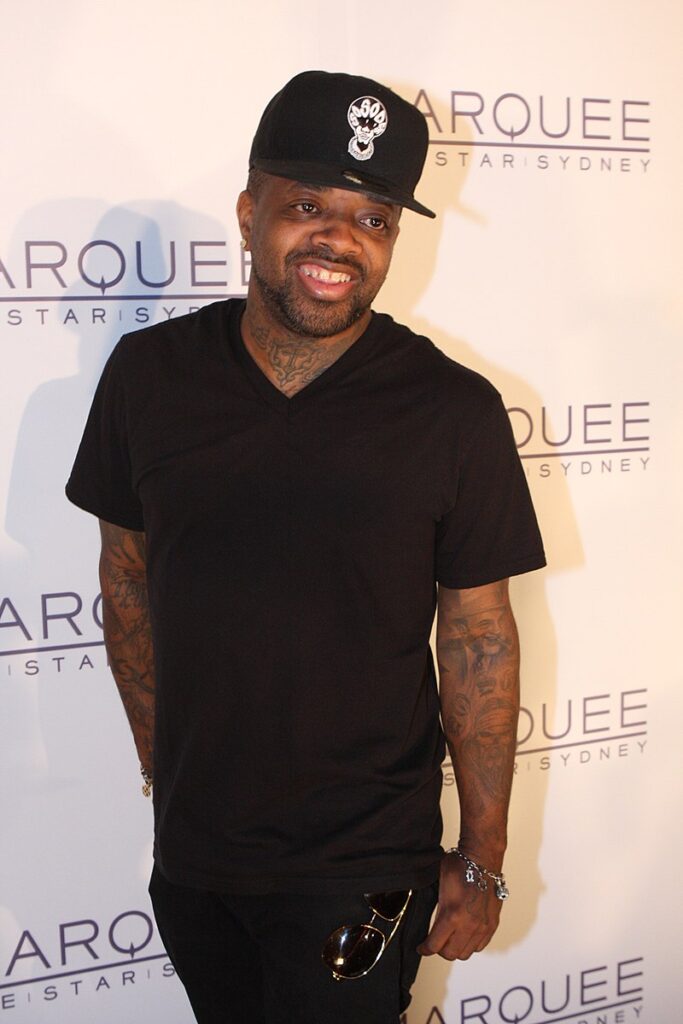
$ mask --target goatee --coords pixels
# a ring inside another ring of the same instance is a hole
[[[360,291],[355,297],[344,302],[334,303],[319,300],[312,296],[297,295],[296,286],[291,275],[295,261],[322,258],[328,263],[336,262],[356,270],[361,284],[364,280],[363,268],[350,259],[338,260],[330,259],[329,254],[308,252],[289,254],[285,261],[285,277],[282,286],[272,285],[260,271],[258,263],[252,258],[251,273],[258,285],[263,300],[272,317],[290,332],[302,337],[319,338],[331,337],[347,330],[363,316],[370,306],[367,296]]]

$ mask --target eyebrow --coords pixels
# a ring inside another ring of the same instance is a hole
[[[346,191],[351,191],[363,195],[376,204],[381,205],[391,210],[395,210],[400,214],[402,208],[399,204],[393,203],[387,200],[370,191],[353,189],[346,189]],[[291,179],[291,189],[302,188],[318,193],[332,190],[339,186],[327,185],[322,185]]]

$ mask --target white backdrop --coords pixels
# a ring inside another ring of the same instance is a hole
[[[507,873],[513,894],[492,947],[466,964],[425,963],[405,1024],[674,1023],[679,1009],[680,701],[681,416],[675,388],[681,365],[680,43],[683,12],[674,0],[554,3],[503,0],[309,4],[302,8],[261,0],[246,5],[162,0],[19,5],[3,0],[0,72],[2,127],[0,260],[2,575],[0,582],[0,1020],[53,1024],[188,1024],[192,1015],[151,923],[145,885],[150,865],[151,806],[140,796],[135,755],[100,641],[96,523],[67,504],[62,491],[100,368],[121,332],[245,289],[234,211],[254,127],[267,100],[290,76],[308,67],[352,71],[382,79],[428,114],[432,144],[419,197],[440,214],[436,223],[406,213],[392,275],[377,306],[432,337],[446,352],[489,376],[505,396],[541,521],[551,566],[513,585],[523,643],[523,704]],[[447,842],[458,838],[453,776],[444,765]]]

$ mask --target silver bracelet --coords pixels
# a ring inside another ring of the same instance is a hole
[[[140,770],[143,781],[142,790],[142,794],[148,799],[151,795],[153,780],[151,774],[146,770],[144,766],[140,763]]]
[[[510,895],[508,887],[502,874],[497,874],[479,865],[457,846],[446,850],[446,854],[454,853],[465,862],[465,883],[476,885],[479,890],[483,892],[487,891],[488,887],[487,877],[492,879],[495,884],[495,895],[498,900],[503,901],[507,900]]]

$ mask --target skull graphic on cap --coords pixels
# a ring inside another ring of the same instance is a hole
[[[388,122],[388,115],[385,107],[377,98],[370,96],[362,96],[352,102],[348,108],[347,117],[350,125],[354,131],[354,135],[348,143],[348,152],[357,160],[363,161],[371,158],[374,152],[374,145],[373,140],[379,137],[386,129]]]

